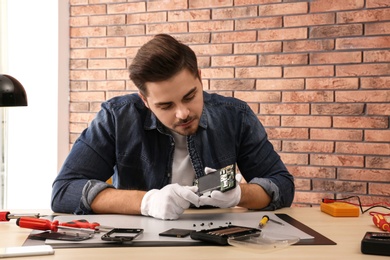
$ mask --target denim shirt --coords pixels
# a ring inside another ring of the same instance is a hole
[[[146,106],[137,94],[130,94],[113,98],[103,103],[102,107],[88,128],[84,130],[73,146],[53,184],[51,207],[54,212],[60,212],[80,214],[92,214],[91,204],[96,195],[104,189],[109,188],[143,190],[160,189],[171,182],[171,176],[174,150],[175,146],[173,138],[169,132]],[[294,187],[293,176],[289,173],[267,137],[266,131],[256,116],[246,103],[237,99],[204,92],[204,105],[198,129],[195,134],[187,137],[187,142],[190,158],[197,177],[204,175],[204,167],[217,169],[236,163],[241,174],[248,183],[254,183],[260,185],[272,199],[271,203],[263,210],[273,210],[291,205],[294,197]],[[105,183],[112,175],[113,185]]]

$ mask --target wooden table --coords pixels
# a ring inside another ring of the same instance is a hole
[[[319,208],[286,208],[274,212],[277,213],[285,213],[337,243],[337,245],[295,245],[279,250],[265,253],[258,250],[246,250],[231,246],[205,246],[183,247],[128,247],[84,248],[55,249],[55,254],[48,256],[36,256],[28,258],[31,259],[66,259],[79,260],[93,259],[97,260],[101,259],[108,260],[123,259],[162,260],[169,259],[194,260],[213,259],[217,260],[226,259],[294,259],[301,260],[305,259],[316,260],[331,260],[340,259],[347,260],[351,259],[355,260],[364,259],[390,259],[386,256],[365,255],[361,253],[360,248],[362,239],[367,231],[372,231],[376,232],[381,231],[372,223],[372,217],[367,213],[358,217],[344,217],[336,218],[321,212]],[[15,224],[15,220],[0,223],[0,247],[15,246],[21,246],[32,230],[20,228]],[[239,208],[219,210],[206,210],[212,214],[220,212],[238,212],[246,210]],[[189,210],[190,214],[195,212],[193,210]],[[48,212],[35,211],[44,214]],[[21,257],[16,259],[26,259],[26,257]],[[196,210],[196,212],[201,212],[201,210]]]

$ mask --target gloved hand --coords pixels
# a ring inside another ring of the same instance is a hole
[[[242,174],[236,174],[236,186],[235,188],[225,192],[223,192],[216,190],[212,191],[210,195],[208,196],[203,194],[200,198],[199,205],[203,206],[207,205],[222,208],[227,208],[236,206],[240,202],[241,196],[241,189],[239,184],[242,178]],[[217,170],[210,168],[206,167],[205,169],[205,173],[207,174]]]
[[[141,203],[141,214],[146,216],[150,216],[161,219],[165,220],[169,220],[178,219],[185,209],[189,208],[191,203],[198,207],[199,207],[199,197],[196,193],[199,187],[193,186],[181,186],[176,183],[167,185],[160,190],[156,189],[153,189],[147,192],[144,196]]]

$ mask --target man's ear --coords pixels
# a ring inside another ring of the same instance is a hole
[[[144,103],[146,107],[150,109],[147,101],[146,96],[145,98],[141,92],[138,92],[139,97],[141,98]]]

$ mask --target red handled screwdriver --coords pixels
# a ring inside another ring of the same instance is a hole
[[[59,223],[58,220],[52,221],[45,219],[41,219],[26,217],[22,217],[17,219],[16,223],[19,227],[32,229],[41,230],[48,230],[52,231],[57,232]]]
[[[389,231],[390,233],[390,223],[386,221],[385,217],[383,215],[379,214],[375,214],[374,216],[373,214],[373,221],[376,226],[381,229],[385,231]]]

